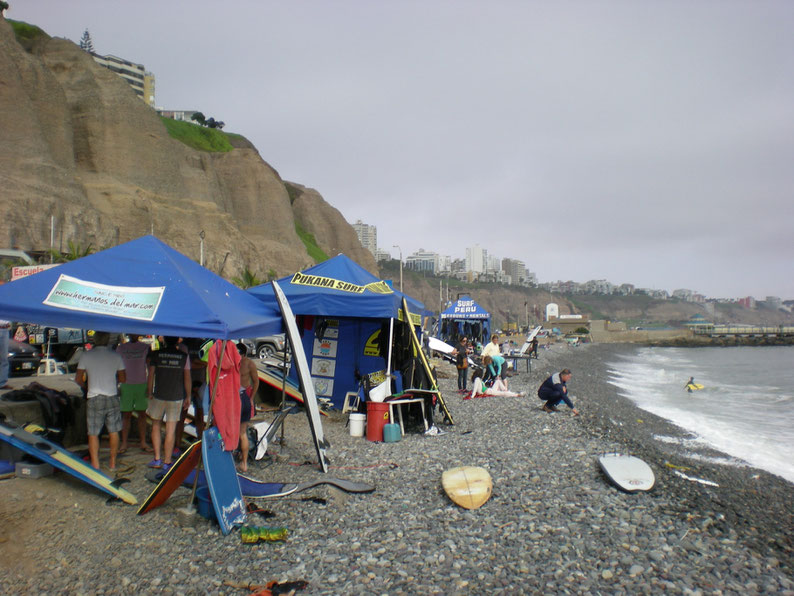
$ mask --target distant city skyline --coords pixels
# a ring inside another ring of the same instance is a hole
[[[745,294],[734,296],[710,296],[691,288],[663,288],[656,286],[640,286],[629,281],[617,283],[606,278],[595,278],[584,280],[562,279],[544,281],[538,280],[528,264],[524,263],[529,274],[535,277],[534,285],[541,286],[546,286],[571,282],[582,284],[605,281],[616,287],[627,286],[632,286],[637,290],[652,291],[656,292],[663,291],[669,296],[675,296],[683,298],[688,295],[699,296],[705,299],[713,299],[746,300],[750,298],[757,301],[763,301],[769,298],[776,298],[782,300],[788,300],[788,298],[774,295],[756,296]],[[423,247],[413,253],[401,255],[405,264],[411,256],[433,254],[453,260],[466,260],[465,256],[456,258],[451,254],[447,254]],[[377,225],[364,223],[359,218],[354,226],[361,242],[362,236],[360,230],[366,230],[362,233],[368,234],[368,238],[377,238]],[[395,260],[399,259],[392,251],[384,249],[376,244],[374,250],[365,245],[376,258],[378,254],[388,253]],[[521,260],[508,255],[498,257],[500,264],[506,259],[511,260]],[[464,247],[465,253],[474,247]],[[487,247],[480,247],[487,250]]]

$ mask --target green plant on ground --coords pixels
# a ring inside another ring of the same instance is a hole
[[[296,232],[304,244],[310,257],[317,263],[323,262],[329,258],[317,244],[316,240],[312,234],[303,229],[301,225],[296,220],[295,225]]]
[[[206,128],[198,125],[187,122],[175,120],[161,116],[161,120],[165,126],[169,136],[196,150],[211,152],[225,152],[232,151],[233,147],[230,142],[227,134],[217,129]]]

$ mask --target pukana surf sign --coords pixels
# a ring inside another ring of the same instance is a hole
[[[318,287],[352,293],[360,294],[368,290],[374,293],[385,294],[392,294],[393,291],[386,282],[382,281],[374,282],[364,285],[360,285],[333,278],[313,275],[309,275],[298,272],[294,274],[290,284]]]

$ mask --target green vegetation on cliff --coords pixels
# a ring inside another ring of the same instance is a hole
[[[329,258],[327,254],[319,247],[313,234],[307,232],[296,220],[295,227],[296,232],[304,244],[310,257],[317,263],[323,262]]]
[[[234,147],[232,145],[227,134],[217,129],[206,128],[199,125],[160,116],[161,119],[171,137],[194,149],[201,151],[214,152],[225,152],[232,151]]]
[[[11,25],[18,43],[24,47],[29,52],[34,41],[40,38],[49,39],[49,36],[43,30],[36,26],[22,21],[18,21],[7,19],[7,22]]]

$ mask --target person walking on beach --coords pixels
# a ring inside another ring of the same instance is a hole
[[[538,359],[538,347],[539,343],[537,337],[534,337],[532,340],[529,352],[529,356]]]
[[[573,412],[574,416],[580,414],[568,396],[567,383],[571,378],[572,374],[570,370],[566,368],[561,371],[550,376],[542,383],[538,390],[538,397],[545,402],[543,406],[543,410],[549,413],[558,411],[556,405],[564,401]]]
[[[111,350],[109,346],[109,333],[98,331],[94,334],[94,347],[82,354],[78,362],[75,381],[85,392],[87,398],[86,413],[89,454],[92,467],[99,470],[99,436],[104,425],[107,429],[110,447],[110,456],[109,467],[112,473],[116,471],[116,458],[119,446],[119,432],[122,428],[122,419],[117,385],[127,382],[124,361],[120,355]]]
[[[191,394],[190,360],[187,353],[178,347],[178,337],[165,337],[160,349],[152,352],[149,361],[149,372],[147,382],[147,397],[149,401],[146,413],[152,421],[152,430],[151,441],[154,452],[154,459],[147,466],[154,468],[170,467],[175,445],[176,428],[181,416],[183,408],[189,405]],[[161,452],[162,439],[161,432],[163,420],[165,423],[165,435],[164,448]]]
[[[116,352],[121,356],[125,367],[126,381],[120,385],[122,421],[121,442],[119,453],[126,453],[128,446],[128,438],[133,412],[136,414],[140,449],[144,452],[152,452],[146,441],[147,421],[145,413],[147,406],[147,361],[150,349],[149,345],[139,340],[140,334],[130,334],[130,341],[118,345]]]
[[[247,349],[244,343],[240,342],[237,345],[237,350],[241,357],[240,368],[240,395],[241,405],[239,446],[242,460],[240,468],[242,472],[246,472],[249,452],[249,442],[247,432],[249,423],[255,412],[255,405],[254,400],[259,384],[258,371],[255,364],[251,359],[247,357]]]
[[[453,352],[456,359],[456,366],[458,374],[457,383],[459,393],[465,393],[466,389],[468,362],[468,338],[463,336]]]

